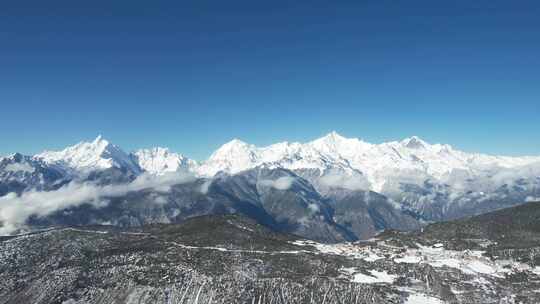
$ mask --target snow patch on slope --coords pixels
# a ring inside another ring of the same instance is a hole
[[[357,283],[371,284],[380,283],[385,283],[389,284],[393,283],[397,276],[389,274],[385,271],[369,270],[369,275],[359,272],[359,270],[353,267],[349,268],[343,268],[339,271],[351,278],[351,281]]]
[[[292,185],[295,180],[295,178],[291,176],[282,176],[284,177],[280,177],[275,180],[271,180],[267,179],[258,181],[260,185],[274,188],[278,190],[288,190]]]
[[[442,304],[445,303],[441,300],[437,298],[423,294],[419,293],[411,293],[407,298],[405,302],[405,304]]]

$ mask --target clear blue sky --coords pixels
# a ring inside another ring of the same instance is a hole
[[[234,137],[262,145],[284,140],[306,141],[335,130],[344,135],[377,142],[417,135],[431,142],[444,142],[467,151],[515,155],[540,153],[540,2],[499,0],[415,1],[199,1],[13,1],[2,3],[0,13],[0,155],[18,151],[30,154],[47,148],[56,149],[100,134],[127,150],[158,145],[166,146],[196,159],[204,159],[217,147]]]

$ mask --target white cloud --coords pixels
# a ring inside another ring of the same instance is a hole
[[[24,228],[26,220],[32,215],[45,216],[55,211],[88,203],[98,207],[103,207],[106,202],[106,198],[123,196],[129,192],[151,188],[160,191],[168,191],[172,185],[184,183],[192,181],[195,177],[185,174],[172,173],[159,176],[144,174],[140,176],[132,182],[127,184],[101,186],[91,183],[71,183],[55,191],[33,191],[25,192],[18,196],[13,193],[8,194],[0,198],[0,235],[9,234],[20,228]],[[157,204],[164,200],[156,199]]]
[[[540,197],[538,197],[528,196],[527,198],[526,196],[525,202],[540,202]]]
[[[166,197],[156,193],[152,193],[150,196],[151,201],[159,205],[163,205],[167,203],[167,199]]]
[[[295,178],[290,176],[284,176],[274,180],[267,180],[269,179],[264,180],[260,180],[259,183],[261,185],[274,188],[280,190],[286,190],[290,188],[295,180]]]
[[[207,194],[210,186],[211,186],[211,185],[213,181],[212,179],[209,179],[207,180],[201,185],[200,189],[199,189],[202,194]]]
[[[342,188],[350,190],[366,190],[370,189],[370,184],[368,180],[364,176],[360,175],[352,175],[341,173],[330,173],[325,175],[320,178],[320,183],[324,186],[331,188]]]

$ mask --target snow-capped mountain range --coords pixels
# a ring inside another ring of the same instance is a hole
[[[374,144],[355,138],[346,138],[333,131],[325,136],[307,143],[283,142],[264,147],[258,147],[235,139],[223,145],[205,161],[198,162],[164,148],[151,148],[128,153],[99,136],[91,142],[82,142],[61,151],[46,151],[31,157],[7,157],[0,160],[3,164],[3,176],[11,182],[16,181],[23,185],[25,180],[40,181],[36,184],[44,184],[43,167],[54,168],[54,174],[61,172],[74,176],[87,176],[92,172],[115,169],[119,172],[129,173],[129,178],[118,178],[119,173],[106,181],[117,180],[124,181],[144,173],[158,176],[173,172],[187,172],[201,178],[212,178],[219,173],[234,174],[259,167],[287,169],[310,182],[323,196],[337,188],[352,190],[368,190],[383,194],[407,209],[411,209],[431,219],[454,217],[452,208],[460,207],[456,214],[462,215],[463,208],[471,208],[475,213],[479,209],[475,204],[488,202],[492,208],[502,201],[523,202],[540,197],[540,156],[509,157],[463,152],[444,144],[430,144],[415,136],[398,141]],[[71,178],[63,178],[60,186]],[[17,189],[26,189],[21,185]]]
[[[227,143],[213,153],[209,159],[193,170],[203,176],[212,176],[220,171],[235,173],[265,164],[292,170],[307,169],[315,169],[320,171],[321,175],[331,170],[337,170],[350,174],[356,171],[362,173],[368,181],[370,190],[381,192],[388,181],[393,177],[407,177],[411,179],[426,178],[445,181],[457,174],[468,178],[484,174],[489,175],[499,170],[517,168],[540,162],[540,157],[512,157],[465,153],[444,144],[430,144],[415,136],[398,141],[394,141],[380,144],[371,144],[356,138],[346,138],[334,132],[305,144],[283,142],[264,147],[257,147],[235,139]]]
[[[234,174],[260,166],[285,168],[293,171],[304,170],[316,171],[320,176],[330,173],[338,173],[347,177],[362,176],[366,180],[362,185],[372,191],[383,192],[396,179],[422,183],[426,180],[437,181],[449,184],[457,184],[455,180],[464,181],[482,177],[491,178],[493,182],[502,183],[511,171],[521,172],[521,179],[537,173],[534,169],[540,165],[540,156],[511,157],[462,152],[444,144],[430,144],[415,136],[401,140],[377,144],[369,143],[356,138],[346,138],[333,131],[325,136],[307,143],[283,142],[264,147],[258,147],[235,138],[222,146],[211,155],[209,159],[200,163],[168,149],[159,147],[127,153],[100,136],[91,142],[82,142],[60,151],[46,151],[32,157],[34,160],[64,168],[68,171],[83,172],[116,168],[127,170],[137,174],[143,172],[159,175],[169,172],[189,172],[202,177],[211,177],[220,172]],[[462,187],[466,185],[455,185]]]
[[[414,229],[428,221],[439,221],[473,215],[540,199],[540,157],[511,157],[466,153],[443,144],[430,144],[415,136],[398,141],[373,144],[354,138],[346,138],[334,132],[308,143],[283,142],[261,148],[235,139],[216,150],[206,161],[198,162],[164,148],[151,148],[128,153],[100,136],[90,142],[82,142],[60,151],[48,151],[32,156],[16,154],[0,159],[0,229],[3,218],[12,222],[15,227],[22,227],[35,211],[43,216],[33,219],[32,225],[75,224],[82,225],[109,222],[124,226],[141,225],[158,222],[179,222],[189,217],[217,213],[244,213],[262,223],[310,238],[332,241],[369,238],[382,229]],[[24,204],[29,204],[23,213],[18,208]],[[50,201],[47,208],[41,205]],[[70,211],[58,213],[64,208]]]

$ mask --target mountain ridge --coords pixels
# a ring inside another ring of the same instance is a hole
[[[294,142],[280,142],[266,146],[259,147],[236,138],[224,144],[219,148],[205,161],[196,161],[184,155],[163,147],[156,147],[136,150],[128,153],[105,139],[100,135],[91,142],[83,141],[59,151],[44,151],[33,156],[48,163],[63,162],[68,166],[78,169],[102,169],[117,165],[128,165],[135,171],[134,165],[129,162],[130,157],[154,151],[154,155],[148,155],[154,160],[158,159],[177,158],[181,163],[190,162],[189,166],[196,168],[209,163],[218,160],[236,157],[244,153],[247,157],[246,161],[252,161],[253,163],[235,166],[231,165],[221,168],[230,173],[234,173],[257,166],[264,163],[269,164],[285,159],[311,153],[315,156],[332,156],[332,160],[339,162],[341,157],[350,163],[359,160],[352,158],[376,152],[386,153],[398,159],[406,159],[410,154],[402,155],[398,149],[402,151],[406,149],[419,150],[430,150],[441,155],[450,154],[455,158],[464,162],[492,163],[504,167],[509,168],[540,161],[540,156],[503,156],[480,153],[469,153],[458,150],[447,144],[430,144],[417,136],[408,137],[398,141],[392,141],[375,144],[369,143],[357,138],[346,138],[333,131],[326,135],[306,143]],[[197,173],[201,175],[212,176],[219,172],[214,168],[208,168],[208,171],[198,168]],[[161,173],[173,170],[169,167],[160,169],[155,168],[146,171],[153,173]],[[461,168],[455,164],[450,169]],[[143,169],[149,165],[138,168]],[[419,155],[413,154],[413,158]],[[303,149],[309,151],[298,151]]]
[[[540,157],[513,158],[464,153],[444,144],[430,144],[416,136],[381,144],[371,144],[355,138],[346,138],[333,131],[325,136],[307,143],[278,143],[265,147],[257,147],[237,139],[230,141],[214,152],[208,161],[199,163],[165,148],[144,149],[128,153],[99,136],[91,142],[82,142],[60,151],[49,151],[33,156],[25,156],[18,154],[13,157],[0,159],[0,198],[17,205],[19,200],[30,199],[35,210],[39,210],[40,191],[57,191],[62,197],[75,189],[85,189],[85,201],[69,199],[69,212],[56,209],[54,214],[42,219],[35,219],[37,223],[46,223],[112,221],[120,225],[141,225],[157,222],[178,222],[191,216],[215,213],[245,212],[261,221],[300,235],[331,241],[354,238],[367,238],[385,228],[412,229],[423,223],[464,217],[515,205],[540,197]],[[6,203],[4,216],[0,207],[0,217],[9,218],[20,213]],[[115,193],[113,198],[102,197],[100,190],[107,186],[105,193]],[[170,187],[186,181],[185,176],[192,182],[177,188]],[[322,230],[306,228],[322,226],[326,227]],[[25,224],[17,219],[17,226]],[[31,215],[30,209],[23,213]],[[110,217],[115,213],[119,218]]]

